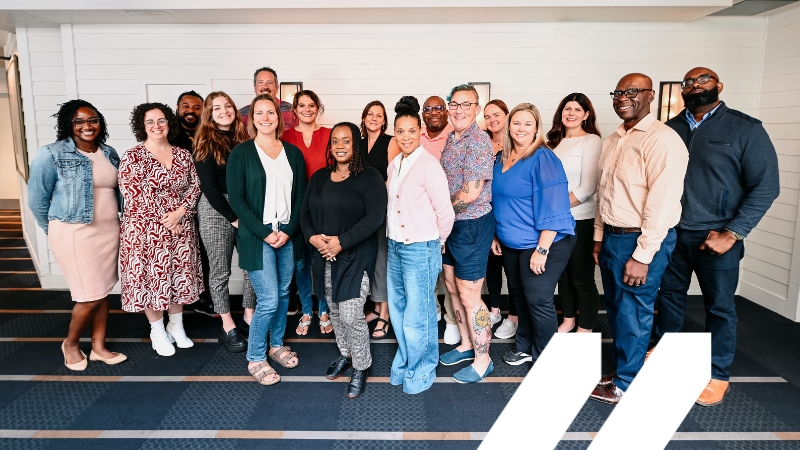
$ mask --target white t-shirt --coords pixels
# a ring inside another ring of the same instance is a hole
[[[595,215],[595,196],[599,175],[599,160],[603,142],[599,136],[592,134],[574,138],[564,138],[553,151],[561,161],[568,179],[568,189],[582,203],[570,209],[575,220],[593,219]]]
[[[291,198],[293,179],[293,172],[283,147],[279,151],[278,156],[273,160],[254,142],[262,165],[266,174],[266,184],[263,217],[263,224],[272,226],[273,231],[278,231],[278,223],[286,224],[290,221],[291,209]]]

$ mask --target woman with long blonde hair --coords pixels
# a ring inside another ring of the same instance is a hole
[[[503,356],[504,361],[511,365],[519,365],[525,362],[535,362],[557,330],[558,326],[553,294],[560,275],[569,260],[574,243],[575,222],[571,214],[567,178],[560,160],[545,144],[545,135],[539,110],[531,103],[521,103],[508,114],[502,154],[495,164],[492,188],[492,205],[497,221],[496,236],[492,244],[492,252],[503,256],[508,285],[516,303],[519,324],[514,349]]]
[[[198,218],[200,237],[208,255],[209,263],[208,284],[215,311],[222,317],[222,326],[219,332],[220,340],[230,352],[244,352],[248,345],[244,337],[249,331],[249,324],[254,313],[256,300],[248,275],[244,272],[244,331],[240,333],[231,315],[228,284],[231,273],[231,261],[236,239],[239,220],[229,204],[226,173],[228,158],[234,146],[248,140],[248,133],[232,99],[225,92],[212,92],[205,99],[199,127],[193,143],[196,170],[200,179],[202,193],[198,206]]]

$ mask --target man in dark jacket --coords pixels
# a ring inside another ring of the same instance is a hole
[[[729,108],[718,98],[724,87],[716,73],[710,69],[699,67],[688,72],[682,83],[682,96],[687,108],[666,123],[682,137],[689,151],[689,161],[685,179],[681,219],[677,227],[677,244],[660,286],[660,304],[656,331],[659,338],[669,332],[679,332],[682,328],[692,271],[696,274],[703,294],[706,316],[706,331],[711,333],[712,351],[711,381],[696,402],[704,407],[720,403],[729,389],[729,368],[732,363],[736,347],[736,314],[734,296],[739,277],[739,262],[744,255],[743,240],[758,223],[779,194],[779,175],[776,151],[760,121],[741,112]]]

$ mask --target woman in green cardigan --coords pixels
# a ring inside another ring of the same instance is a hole
[[[280,381],[280,376],[267,362],[267,357],[286,368],[295,368],[298,364],[298,356],[282,343],[287,320],[289,288],[296,261],[300,259],[303,237],[299,229],[299,215],[305,191],[305,165],[302,153],[296,146],[279,141],[283,130],[283,122],[278,101],[267,93],[256,97],[251,103],[248,130],[254,138],[235,147],[228,160],[227,181],[230,206],[239,218],[237,245],[239,252],[239,266],[248,272],[257,298],[257,305],[250,326],[247,356],[249,373],[262,385],[271,385]],[[271,348],[267,351],[267,334]]]

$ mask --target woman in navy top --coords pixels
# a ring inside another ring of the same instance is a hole
[[[493,253],[503,256],[509,290],[512,294],[519,316],[515,349],[505,354],[503,358],[506,363],[514,365],[535,361],[556,332],[558,326],[553,294],[559,278],[568,261],[574,245],[574,232],[575,222],[570,211],[568,181],[560,160],[544,143],[546,138],[538,109],[533,104],[523,103],[514,108],[508,116],[503,150],[498,156],[495,164],[492,191],[492,206],[497,220],[496,233],[492,246]]]

